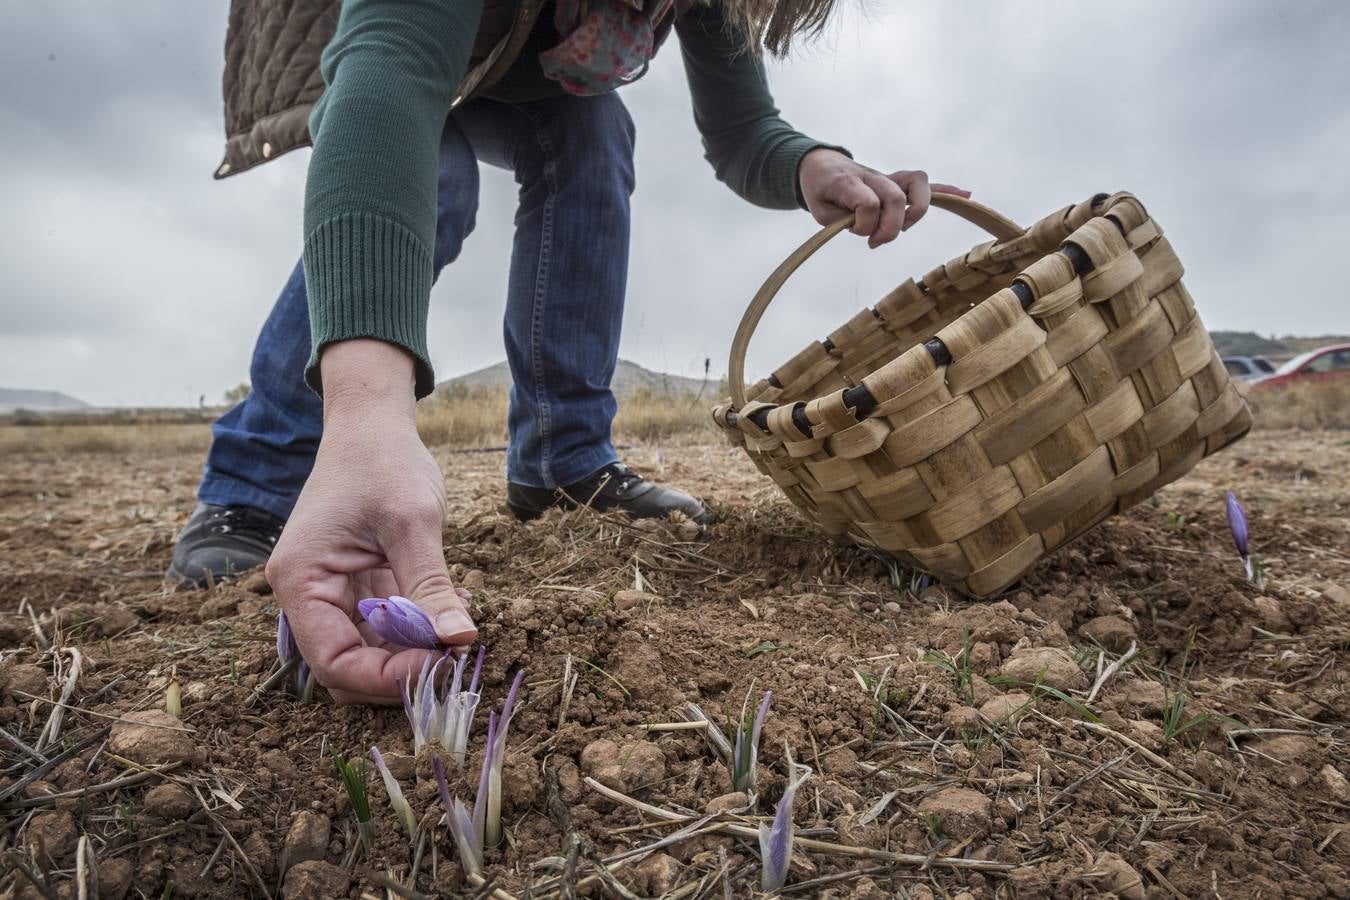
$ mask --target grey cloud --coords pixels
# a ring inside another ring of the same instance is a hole
[[[1101,190],[1132,189],[1149,205],[1187,263],[1189,285],[1210,327],[1310,333],[1345,330],[1343,283],[1335,264],[1350,226],[1350,177],[1342,162],[1349,139],[1350,7],[1336,0],[1102,4],[1015,2],[915,3],[850,12],[822,42],[771,68],[776,96],[788,119],[808,133],[849,146],[859,159],[882,168],[923,168],[1025,222]],[[209,180],[220,154],[219,82],[225,6],[154,2],[120,5],[69,1],[55,4],[13,3],[0,6],[0,343],[0,384],[59,388],[98,402],[183,402],[201,392],[213,397],[245,376],[251,342],[298,253],[305,154],[297,154],[224,183]],[[719,374],[740,312],[763,278],[816,227],[805,214],[755,211],[714,181],[694,130],[678,54],[670,47],[624,96],[639,128],[633,255],[623,354],[647,365],[698,375],[707,356]],[[752,347],[749,370],[762,373],[907,278],[969,248],[980,235],[936,211],[919,227],[877,252],[840,237],[794,277],[765,319]],[[515,187],[508,174],[485,169],[477,232],[434,290],[429,340],[442,376],[498,361]]]

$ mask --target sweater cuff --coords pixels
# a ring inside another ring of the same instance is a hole
[[[802,158],[813,150],[823,148],[837,151],[853,159],[852,154],[844,147],[822,142],[802,134],[796,134],[783,140],[775,149],[767,167],[767,176],[773,196],[794,198],[797,206],[805,210],[807,206],[800,188],[799,168]]]
[[[304,263],[310,318],[312,352],[305,371],[305,382],[321,396],[320,354],[328,344],[359,338],[375,338],[399,346],[415,357],[415,393],[418,400],[434,391],[435,380],[427,349],[426,328],[433,269],[431,253],[412,231],[397,222],[376,215],[348,213],[331,218],[313,229],[304,243]]]

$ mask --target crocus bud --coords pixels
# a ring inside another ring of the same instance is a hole
[[[421,649],[439,649],[441,645],[430,617],[416,604],[404,597],[392,596],[386,599],[372,598],[361,600],[358,604],[359,612],[378,636],[385,640],[405,647]]]

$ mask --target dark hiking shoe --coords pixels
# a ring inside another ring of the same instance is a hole
[[[201,587],[235,578],[266,563],[285,524],[284,520],[258,509],[242,506],[228,507],[199,503],[177,540],[171,564],[166,575],[167,580]]]
[[[568,509],[587,505],[601,511],[620,510],[635,518],[662,518],[677,510],[696,522],[703,523],[707,520],[706,510],[698,500],[688,494],[650,482],[617,461],[606,466],[579,482],[557,490],[531,487],[509,482],[507,489],[507,505],[518,520],[525,521],[536,518],[548,509],[557,506]]]

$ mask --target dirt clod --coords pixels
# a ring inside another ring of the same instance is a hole
[[[919,803],[918,809],[921,815],[932,817],[940,824],[942,833],[948,837],[960,840],[980,835],[988,830],[992,815],[992,802],[984,794],[966,788],[950,787],[929,796]]]
[[[1023,691],[1009,691],[1008,693],[994,697],[982,704],[978,713],[996,725],[1002,725],[1009,722],[1012,718],[1028,709],[1032,698]]]
[[[618,610],[628,610],[638,607],[660,602],[661,598],[656,595],[642,591],[632,590],[618,590],[613,597],[613,602]]]
[[[35,854],[44,852],[54,865],[63,866],[68,862],[79,840],[79,829],[72,814],[61,809],[37,814],[29,823],[27,833],[29,844]]]
[[[1319,778],[1332,798],[1341,803],[1350,802],[1350,784],[1345,776],[1331,764],[1326,764],[1319,772]]]
[[[1138,872],[1118,854],[1113,852],[1103,852],[1094,860],[1094,869],[1105,872],[1106,876],[1099,885],[1104,889],[1117,895],[1124,900],[1144,900],[1146,894],[1141,877]]]
[[[1124,653],[1137,638],[1135,626],[1120,615],[1104,615],[1092,619],[1084,623],[1079,630],[1082,635],[1099,644],[1108,651],[1115,653]]]
[[[287,868],[294,867],[298,864],[308,861],[324,859],[328,846],[331,827],[331,822],[328,816],[308,810],[299,810],[293,817],[283,846],[282,857]]]
[[[668,854],[656,852],[634,866],[631,870],[632,887],[642,896],[653,897],[663,896],[675,886],[681,869],[680,863]]]
[[[320,860],[309,860],[292,866],[286,873],[282,896],[286,900],[315,900],[315,898],[330,898],[345,897],[351,880],[346,869]]]
[[[743,792],[733,792],[719,796],[708,802],[706,812],[710,814],[714,814],[745,809],[748,805],[749,801],[748,795]]]
[[[182,787],[173,783],[166,783],[153,788],[146,793],[144,800],[144,808],[147,814],[159,817],[167,821],[176,821],[187,817],[197,809],[197,802]]]
[[[1004,662],[1000,670],[1000,675],[1029,684],[1042,684],[1064,691],[1086,688],[1086,678],[1076,663],[1066,650],[1054,647],[1032,647],[1015,650],[1010,658]]]
[[[131,889],[133,876],[133,867],[130,860],[123,857],[100,858],[97,865],[98,893],[100,900],[122,900]]]
[[[665,757],[657,747],[645,741],[638,741],[622,745],[606,738],[586,745],[581,754],[581,768],[584,774],[609,787],[626,792],[647,784],[658,782],[665,778],[666,766]]]
[[[47,697],[49,681],[49,673],[36,665],[18,663],[0,669],[0,684],[9,695],[21,701],[25,701],[31,696]]]
[[[124,714],[112,727],[109,744],[111,751],[145,765],[161,765],[173,762],[187,762],[197,758],[197,748],[189,729],[177,718],[161,710],[146,710]]]

